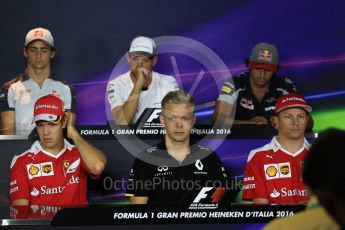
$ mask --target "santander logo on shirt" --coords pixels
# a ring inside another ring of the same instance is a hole
[[[63,193],[63,192],[68,185],[77,184],[81,183],[80,182],[80,178],[78,177],[74,177],[74,175],[72,175],[72,176],[66,185],[66,186],[61,186],[51,187],[44,185],[42,186],[38,189],[35,187],[34,186],[30,194],[33,196],[44,195],[55,194],[59,194]]]
[[[287,189],[286,187],[282,187],[280,191],[278,191],[274,188],[271,194],[270,193],[270,197],[275,198],[282,197],[286,197],[301,196],[306,197],[307,195],[307,193],[305,189],[299,190],[301,189]]]

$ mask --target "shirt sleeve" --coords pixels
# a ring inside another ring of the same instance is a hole
[[[113,81],[108,82],[107,87],[107,94],[109,105],[110,103],[111,110],[116,107],[118,106],[122,106],[125,102],[127,99],[127,97],[124,93],[121,86],[120,86],[118,81],[117,81],[111,80]]]
[[[25,167],[27,166],[22,164],[21,164],[16,155],[13,160],[12,159],[10,174],[10,201],[12,202],[15,200],[22,199],[26,199],[30,201],[30,188],[28,176],[28,171]]]
[[[59,80],[54,80],[57,85],[58,91],[61,95],[58,96],[63,100],[64,104],[64,109],[67,110],[72,111],[70,112],[76,113],[76,98],[75,91],[74,87],[70,84],[66,82]],[[52,93],[54,92],[53,90]]]
[[[221,88],[219,96],[217,100],[220,101],[222,101],[232,105],[234,105],[236,102],[238,95],[239,92],[236,89],[233,83],[232,84],[232,79],[229,78],[229,79],[224,82]]]
[[[71,95],[71,98],[70,111],[74,113],[75,115],[77,111],[76,110],[77,106],[76,108],[76,92],[74,87],[69,87]]]
[[[293,93],[297,93],[297,89],[295,85],[289,78],[285,77],[283,78],[282,79],[282,88],[284,89],[283,94]]]
[[[9,93],[9,89],[5,88],[7,87],[2,87],[0,90],[0,112],[4,112],[9,110],[13,110],[14,106],[13,99],[13,93]]]
[[[168,90],[169,92],[178,90],[180,89],[178,84],[175,78],[173,77],[171,77],[171,83],[170,81],[168,85],[169,89]]]
[[[243,188],[242,199],[245,200],[252,200],[256,198],[264,198],[268,199],[267,194],[266,188],[264,180],[264,175],[262,175],[262,170],[260,170],[260,167],[264,167],[256,160],[258,159],[254,156],[253,158],[248,161],[245,167],[244,177],[243,181],[243,185],[242,190]]]

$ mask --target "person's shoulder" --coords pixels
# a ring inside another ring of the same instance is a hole
[[[211,156],[209,157],[217,156],[217,154],[213,150],[199,144],[196,144],[191,146],[191,152],[195,154],[196,153],[200,155],[202,156],[200,157],[204,157]]]
[[[202,159],[211,164],[213,164],[216,162],[220,162],[221,160],[217,153],[213,150],[201,145],[197,144],[198,145],[193,145],[191,149],[192,149],[191,152],[194,156],[194,159]]]
[[[241,73],[228,78],[225,82],[226,83],[230,84],[235,86],[235,88],[241,88],[245,86],[248,83],[249,79],[249,73],[247,72],[243,72]]]
[[[292,80],[291,81],[290,77],[284,76],[279,76],[275,75],[277,76],[272,77],[271,81],[276,84],[281,85],[292,85],[294,84]]]
[[[280,92],[283,92],[283,94],[297,92],[297,89],[295,85],[290,79],[291,78],[280,76],[275,76],[271,78],[270,87],[270,88],[274,90],[274,89]]]
[[[141,154],[153,154],[157,152],[158,152],[158,145],[151,147],[147,149],[140,153]]]
[[[115,78],[108,81],[108,87],[113,85],[125,83],[126,85],[128,81],[131,80],[130,77],[130,73],[129,71],[125,73],[120,75]]]
[[[16,155],[14,156],[10,165],[11,170],[12,168],[16,163],[20,164],[24,164],[29,158],[34,157],[32,156],[36,153],[34,153],[31,148],[18,155]]]
[[[268,153],[273,151],[274,147],[272,141],[271,142],[264,145],[255,149],[251,150],[248,156],[247,162],[251,161],[254,157],[260,157],[267,154]]]
[[[204,146],[199,144],[196,144],[192,146],[194,147],[193,150],[196,151],[208,152],[212,152],[214,151]]]
[[[157,145],[152,147],[151,147],[139,153],[136,157],[137,159],[141,160],[145,159],[149,157],[153,157],[157,156],[158,153],[159,155],[159,149]]]
[[[153,78],[158,80],[161,81],[167,81],[171,82],[172,81],[176,81],[176,80],[173,76],[159,73],[157,72],[152,71],[152,76]]]
[[[47,83],[51,85],[54,87],[60,87],[68,89],[71,91],[75,90],[74,89],[74,86],[66,81],[60,78],[52,78],[54,77],[46,79],[50,82]]]
[[[17,76],[5,82],[2,87],[3,89],[7,89],[8,90],[12,85],[12,87],[16,85],[17,84],[18,84],[23,81],[26,80],[25,74],[23,73],[22,73]]]
[[[161,152],[158,147],[159,146],[153,146],[139,153],[135,158],[134,165],[137,167],[150,167],[153,165],[157,164],[157,161],[159,161],[159,159]]]

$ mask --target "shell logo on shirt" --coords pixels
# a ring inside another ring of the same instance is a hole
[[[37,177],[46,176],[50,176],[54,175],[53,165],[52,162],[41,162],[43,163],[34,164],[30,164],[26,165],[29,179],[31,179]]]
[[[290,162],[283,162],[285,163],[270,164],[266,164],[264,165],[264,169],[267,181],[268,180],[269,180],[281,178],[286,178],[291,177],[291,173]]]
[[[278,172],[276,167],[274,166],[270,166],[268,167],[267,167],[266,171],[266,175],[268,175],[270,177],[275,177],[277,173]]]
[[[39,172],[39,167],[35,166],[36,165],[31,165],[28,171],[31,176],[34,176],[38,174]]]

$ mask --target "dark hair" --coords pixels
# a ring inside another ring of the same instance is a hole
[[[305,183],[313,190],[320,189],[327,190],[335,199],[345,200],[345,187],[343,184],[345,180],[345,131],[332,128],[333,129],[328,129],[321,133],[315,141],[305,159],[303,167],[303,178]]]

